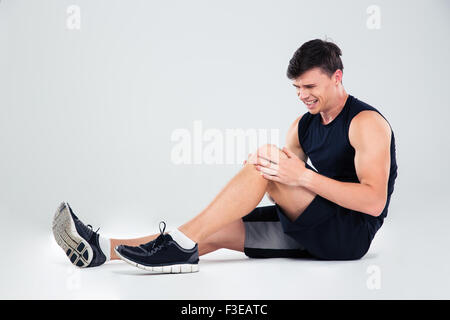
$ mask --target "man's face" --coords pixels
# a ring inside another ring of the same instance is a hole
[[[293,85],[297,88],[297,94],[300,99],[306,106],[311,114],[316,114],[324,111],[328,111],[336,97],[337,93],[337,83],[339,82],[342,72],[338,70],[330,77],[319,68],[314,68],[307,71],[293,81]]]

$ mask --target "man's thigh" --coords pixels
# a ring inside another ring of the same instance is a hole
[[[271,181],[267,187],[267,192],[274,202],[280,206],[283,210],[286,216],[292,221],[296,220],[311,203],[314,199],[316,195],[315,193],[303,187],[294,187],[281,184],[280,183]]]

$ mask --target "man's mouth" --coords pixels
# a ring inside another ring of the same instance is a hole
[[[307,107],[311,109],[311,108],[315,106],[318,101],[318,99],[314,99],[316,100],[306,101],[303,102],[307,105]]]

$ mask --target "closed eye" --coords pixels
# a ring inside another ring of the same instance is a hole
[[[310,85],[305,85],[302,87],[309,89],[316,87],[316,85],[314,84],[308,84]],[[296,86],[298,85],[293,84],[293,86],[299,89],[301,89],[300,86]]]

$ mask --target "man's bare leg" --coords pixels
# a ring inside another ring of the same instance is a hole
[[[302,187],[292,187],[270,181],[262,177],[253,164],[249,163],[236,175],[216,197],[211,204],[198,215],[180,227],[178,228],[192,240],[198,243],[232,221],[236,220],[248,214],[258,205],[267,190],[272,197],[284,210],[286,214],[291,220],[295,220],[313,200],[316,194]],[[283,159],[287,158],[287,155],[274,145],[265,145],[258,149],[259,153],[266,156],[272,155],[274,158]]]
[[[259,203],[265,194],[268,182],[255,168],[253,164],[247,164],[234,176],[214,199],[205,209],[192,219],[178,228],[182,232],[196,243],[199,243],[226,225],[242,217],[252,211]]]
[[[291,221],[295,220],[299,215],[311,202],[314,198],[315,194],[308,190],[302,187],[291,187],[279,184],[280,183],[270,181],[267,188],[267,192],[274,201],[282,207],[285,213]],[[238,219],[225,226],[198,244],[200,256],[224,248],[241,252],[244,252],[245,232],[245,227],[242,219]],[[134,239],[111,239],[111,260],[119,259],[114,250],[115,246],[123,244],[125,245],[136,246],[153,240],[160,234],[156,234],[148,236]]]
[[[252,211],[259,203],[265,194],[268,183],[256,169],[253,164],[247,164],[229,181],[223,189],[205,209],[192,219],[180,227],[178,229],[195,242],[199,244],[199,255],[208,253],[215,250],[211,245],[208,245],[206,239],[221,229]],[[132,239],[111,239],[111,259],[118,259],[114,249],[117,245],[125,245],[136,246],[153,240],[160,234],[156,234],[140,238]]]
[[[302,187],[291,187],[264,179],[252,164],[247,164],[224,188],[207,207],[199,214],[178,229],[199,244],[199,256],[221,248],[228,248],[233,250],[242,251],[244,247],[245,231],[244,224],[240,218],[251,212],[258,204],[266,192],[282,207],[289,219],[294,220],[299,216],[315,197],[314,193]],[[156,234],[136,239],[111,239],[111,259],[118,259],[113,249],[118,245],[123,244],[133,246],[148,242],[156,238],[160,234]],[[261,147],[260,149],[278,153],[281,158],[287,157],[276,147],[270,145]]]

